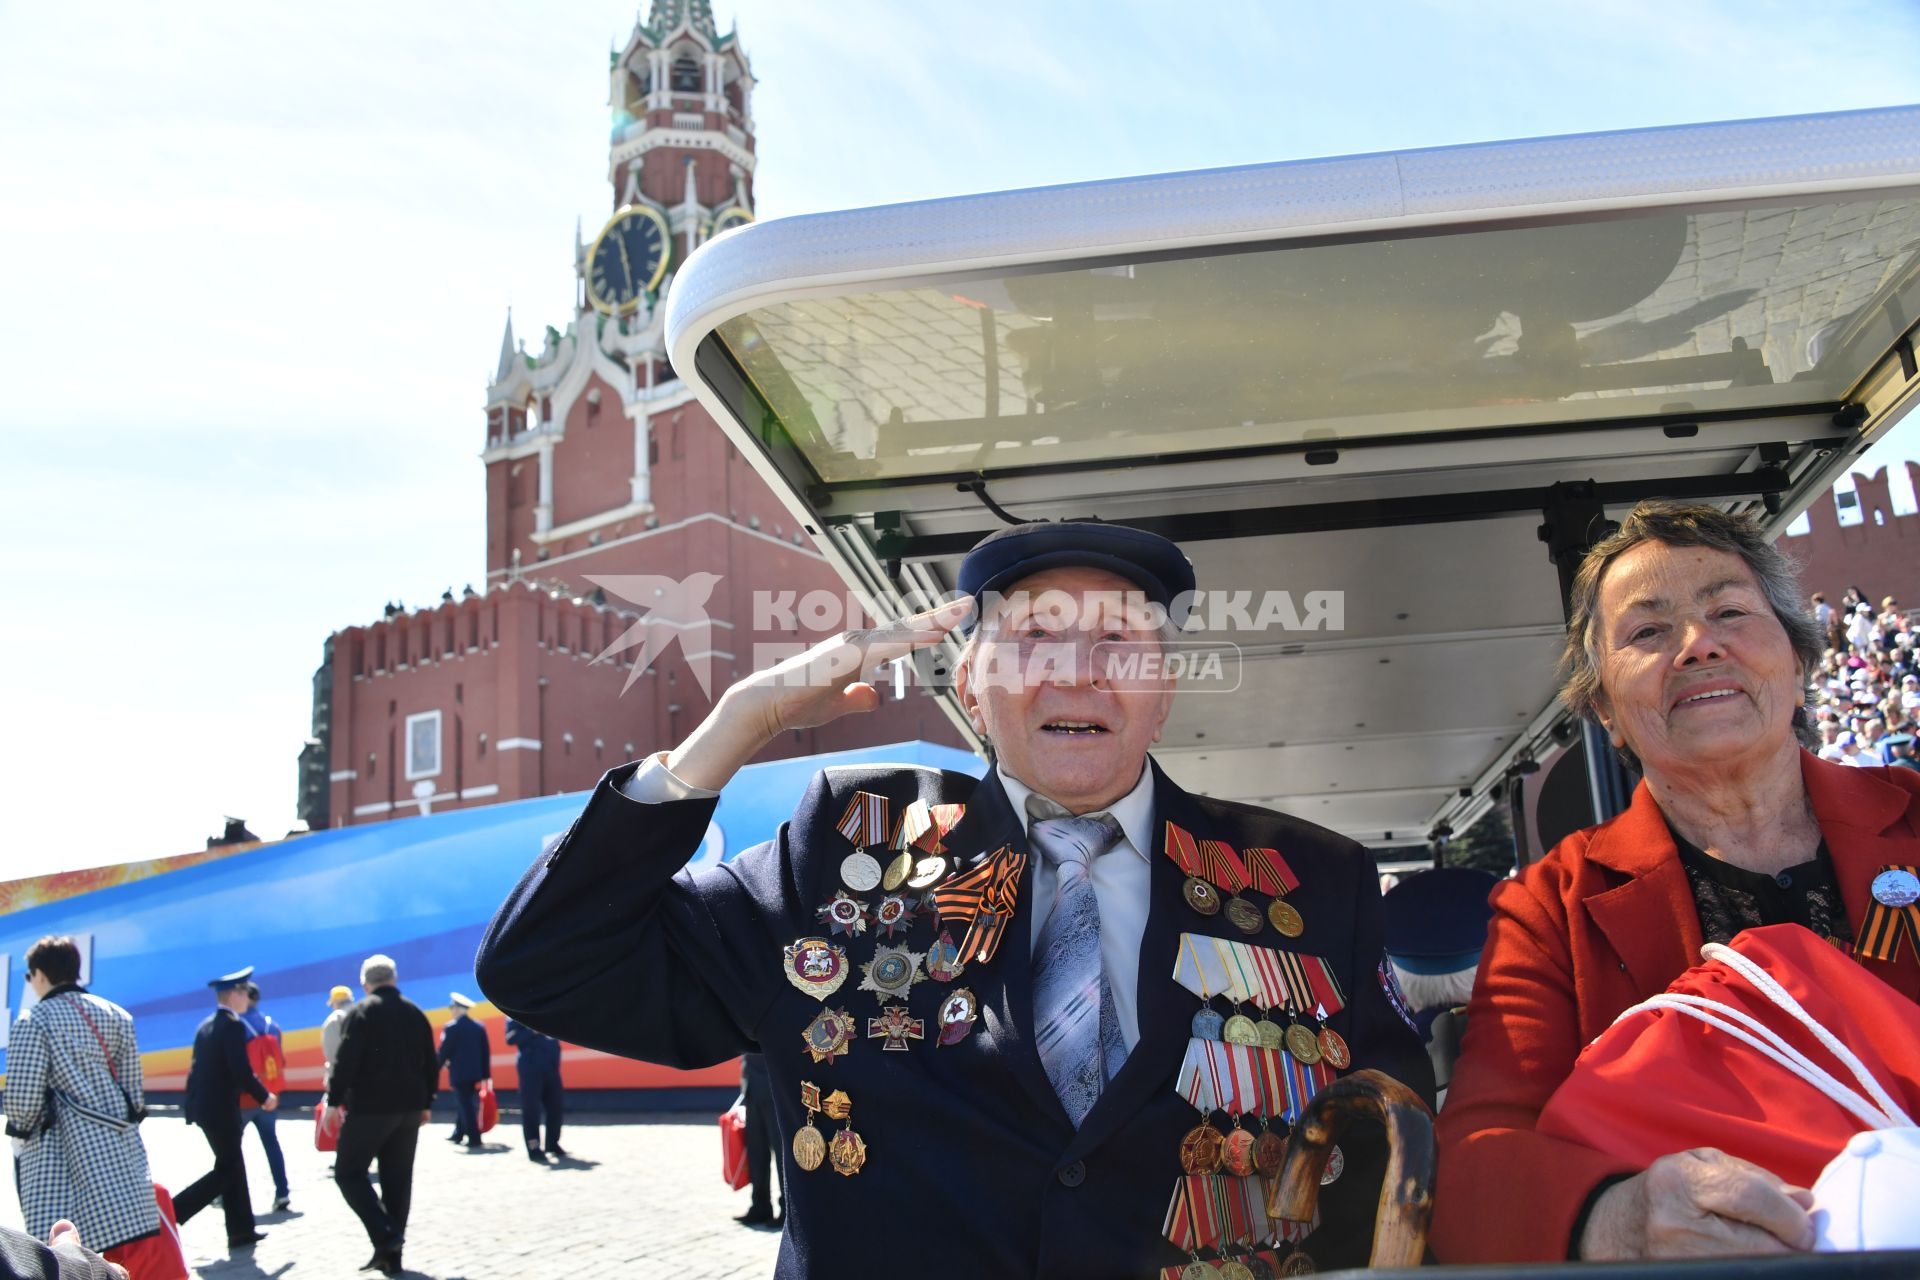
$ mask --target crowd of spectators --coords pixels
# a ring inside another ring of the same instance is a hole
[[[1915,622],[1892,596],[1883,597],[1876,606],[1858,587],[1850,587],[1836,606],[1819,593],[1812,595],[1813,612],[1827,636],[1827,648],[1813,680],[1812,706],[1818,742],[1814,748],[1823,759],[1856,766],[1895,766],[1920,769],[1915,740],[1920,737],[1920,639]]]

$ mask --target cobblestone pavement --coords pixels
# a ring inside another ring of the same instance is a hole
[[[421,1134],[405,1258],[408,1276],[445,1280],[515,1280],[562,1275],[759,1280],[772,1274],[779,1234],[741,1227],[731,1220],[747,1207],[747,1192],[729,1192],[719,1177],[719,1135],[712,1115],[671,1115],[569,1116],[561,1139],[570,1156],[540,1168],[525,1157],[515,1116],[504,1115],[481,1152],[471,1153],[446,1141],[452,1121],[438,1119]],[[272,1187],[257,1135],[245,1136],[244,1151],[258,1222],[268,1239],[228,1258],[220,1208],[211,1206],[182,1228],[189,1262],[198,1277],[357,1280],[372,1248],[327,1171],[333,1156],[313,1150],[311,1111],[295,1111],[278,1126],[288,1165],[292,1208],[282,1213],[263,1212],[273,1201]],[[212,1166],[207,1144],[173,1112],[157,1112],[142,1127],[154,1176],[171,1190],[184,1187]],[[0,1222],[21,1227],[17,1195],[7,1194],[0,1208]]]

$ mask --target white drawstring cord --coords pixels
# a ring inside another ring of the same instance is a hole
[[[1813,1017],[1765,970],[1749,958],[1722,944],[1708,943],[1702,947],[1703,957],[1727,964],[1805,1026],[1837,1058],[1847,1066],[1855,1078],[1889,1116],[1898,1118],[1901,1127],[1913,1127],[1913,1122],[1851,1050]]]

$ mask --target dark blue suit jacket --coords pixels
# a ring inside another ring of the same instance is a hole
[[[1364,850],[1338,834],[1271,811],[1194,796],[1173,785],[1155,765],[1156,844],[1138,982],[1140,1041],[1076,1132],[1062,1108],[1033,1046],[1029,910],[1034,859],[1029,859],[1017,914],[991,963],[969,966],[953,985],[971,987],[981,1006],[973,1034],[954,1046],[937,1045],[937,1006],[950,986],[923,980],[907,997],[912,1015],[926,1020],[927,1039],[899,1054],[863,1037],[832,1064],[810,1061],[801,1034],[824,1006],[785,980],[781,949],[798,938],[828,933],[814,913],[839,886],[838,866],[851,846],[834,828],[857,789],[889,796],[894,815],[914,799],[968,805],[944,843],[951,856],[1025,847],[1025,828],[997,781],[921,768],[833,769],[820,774],[777,837],[695,877],[678,871],[702,843],[714,801],[640,805],[616,791],[633,766],[608,774],[564,839],[530,869],[490,925],[477,957],[476,977],[489,998],[520,1021],[607,1052],[683,1067],[707,1066],[754,1048],[765,1054],[782,1132],[801,1127],[800,1081],[846,1092],[870,1158],[861,1173],[802,1172],[783,1154],[789,1216],[777,1276],[824,1275],[851,1256],[897,1257],[925,1277],[1143,1277],[1185,1259],[1160,1234],[1179,1173],[1178,1144],[1199,1117],[1173,1088],[1199,1001],[1171,979],[1181,932],[1238,937],[1222,916],[1202,917],[1184,903],[1181,872],[1160,846],[1169,820],[1199,837],[1280,849],[1302,882],[1288,897],[1305,919],[1305,936],[1290,942],[1269,928],[1256,942],[1328,957],[1349,1002],[1329,1023],[1349,1042],[1355,1065],[1382,1068],[1432,1100],[1431,1063],[1417,1035],[1390,1003],[1376,975],[1383,956],[1377,872]],[[1349,1172],[1322,1195],[1323,1226],[1306,1244],[1320,1266],[1365,1264],[1384,1151],[1377,1131],[1344,1142]],[[853,976],[824,1003],[853,1013],[862,1033],[880,1006],[856,985],[876,946],[873,930],[854,938],[834,937],[855,964]],[[929,913],[904,938],[918,951],[938,935]],[[820,1117],[823,1136],[840,1126]]]
[[[457,1087],[490,1078],[490,1046],[486,1028],[469,1016],[452,1019],[444,1026],[437,1058],[439,1064],[447,1068],[450,1084]]]
[[[561,1061],[561,1044],[556,1038],[543,1034],[532,1027],[513,1019],[508,1019],[505,1028],[505,1039],[518,1050],[516,1068],[519,1073],[550,1071],[558,1071]]]
[[[269,1093],[251,1068],[245,1047],[252,1034],[240,1017],[222,1006],[202,1022],[196,1032],[183,1106],[186,1122],[204,1127],[238,1127],[240,1120],[240,1095],[243,1090],[264,1105]]]

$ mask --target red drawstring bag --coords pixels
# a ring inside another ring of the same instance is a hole
[[[155,1182],[154,1191],[160,1217],[160,1229],[154,1234],[119,1245],[104,1252],[101,1257],[126,1269],[130,1280],[193,1280],[187,1267],[171,1196],[164,1188]]]
[[[478,1085],[479,1111],[478,1127],[481,1133],[490,1132],[498,1123],[498,1099],[490,1079],[483,1079]]]
[[[745,1135],[746,1118],[744,1105],[737,1101],[732,1108],[718,1117],[722,1150],[722,1178],[730,1189],[737,1191],[747,1186],[751,1180],[747,1157]]]
[[[1763,1167],[1789,1183],[1809,1188],[1853,1136],[1869,1127],[1856,1112],[1723,1025],[1711,1025],[1677,1008],[1660,1006],[1674,996],[1704,998],[1753,1019],[1848,1090],[1862,1090],[1854,1071],[1809,1028],[1727,963],[1710,961],[1684,972],[1662,996],[1628,1011],[1588,1046],[1542,1112],[1537,1130],[1644,1166],[1663,1156],[1699,1147],[1713,1147]],[[1746,930],[1734,938],[1730,950],[1755,964],[1858,1059],[1862,1068],[1908,1116],[1920,1115],[1920,1009],[1833,945],[1795,924]],[[1722,1024],[1741,1025],[1736,1016],[1708,1009]]]
[[[328,1109],[323,1099],[314,1109],[315,1122],[314,1143],[316,1150],[323,1152],[332,1152],[336,1150],[339,1131],[339,1125],[329,1126],[327,1122]]]

